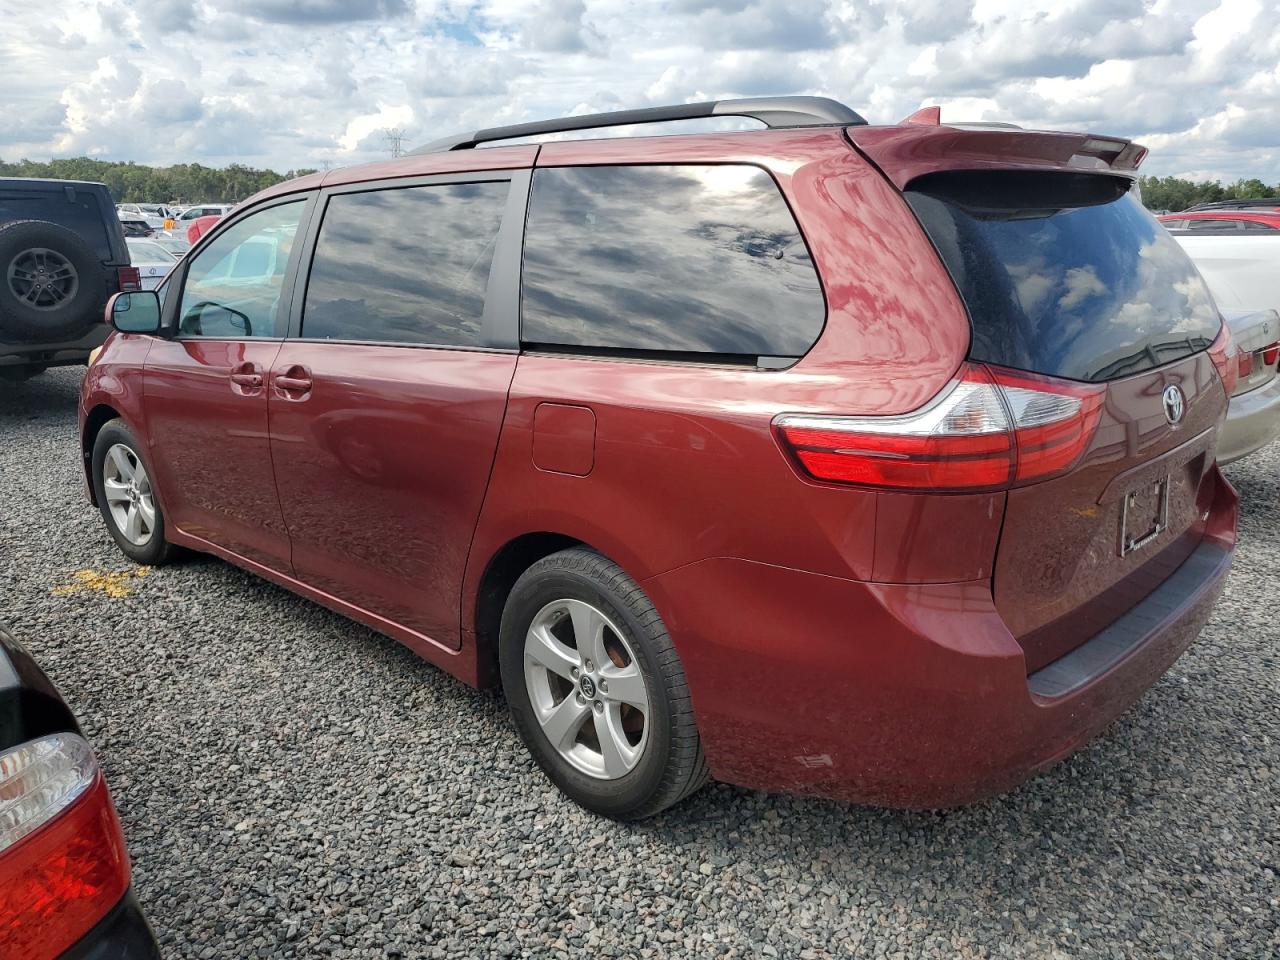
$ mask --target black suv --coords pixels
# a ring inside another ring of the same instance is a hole
[[[121,224],[106,186],[100,183],[0,177],[0,379],[25,379],[51,366],[84,363],[92,350],[104,341],[110,329],[101,320],[105,302],[115,291],[139,289],[137,269],[132,267]]]

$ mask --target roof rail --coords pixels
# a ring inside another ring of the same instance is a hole
[[[1280,197],[1269,197],[1265,198],[1241,199],[1231,199],[1213,202],[1206,202],[1193,205],[1180,212],[1195,212],[1213,210],[1246,209],[1260,208],[1265,209],[1280,208]]]
[[[410,151],[410,156],[473,148],[483,143],[536,135],[616,126],[724,116],[749,117],[760,121],[770,128],[801,127],[835,125],[865,125],[867,121],[847,106],[829,98],[812,96],[786,96],[720,100],[583,115],[490,128],[439,139]]]

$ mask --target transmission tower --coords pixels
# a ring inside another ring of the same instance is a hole
[[[404,156],[404,141],[406,138],[406,131],[402,128],[386,128],[384,131],[384,140],[387,144],[387,148],[392,158],[398,158]]]

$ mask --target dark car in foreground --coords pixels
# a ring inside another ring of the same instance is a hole
[[[0,378],[24,379],[53,366],[85,363],[91,351],[104,341],[110,329],[101,323],[103,304],[115,292],[140,289],[137,270],[131,266],[123,229],[106,186],[100,183],[0,177]]]
[[[149,960],[160,957],[155,941],[130,889],[130,863],[120,825],[100,769],[69,708],[27,651],[0,625],[0,957],[27,960]]]
[[[1198,635],[1220,591],[1235,547],[1236,497],[1213,456],[1236,360],[1216,307],[1188,258],[1131,191],[1143,147],[1095,135],[909,123],[872,127],[846,106],[814,97],[680,105],[480,131],[430,146],[404,159],[307,176],[261,193],[214,226],[155,293],[122,295],[110,307],[117,328],[81,389],[81,440],[89,491],[117,545],[136,562],[162,563],[176,546],[215,554],[382,631],[472,684],[502,684],[517,730],[552,781],[589,809],[624,819],[654,814],[711,779],[914,808],[960,804],[1007,789],[1083,745],[1148,689]],[[494,140],[610,125],[720,115],[754,116],[769,130],[474,148]]]

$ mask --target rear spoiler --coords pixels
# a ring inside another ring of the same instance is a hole
[[[897,126],[846,126],[846,135],[855,148],[880,168],[887,178],[900,189],[921,175],[948,170],[1012,169],[1108,172],[1133,178],[1148,149],[1123,138],[1078,133],[1026,130],[1014,127],[977,127],[941,125],[936,108],[925,108]]]

